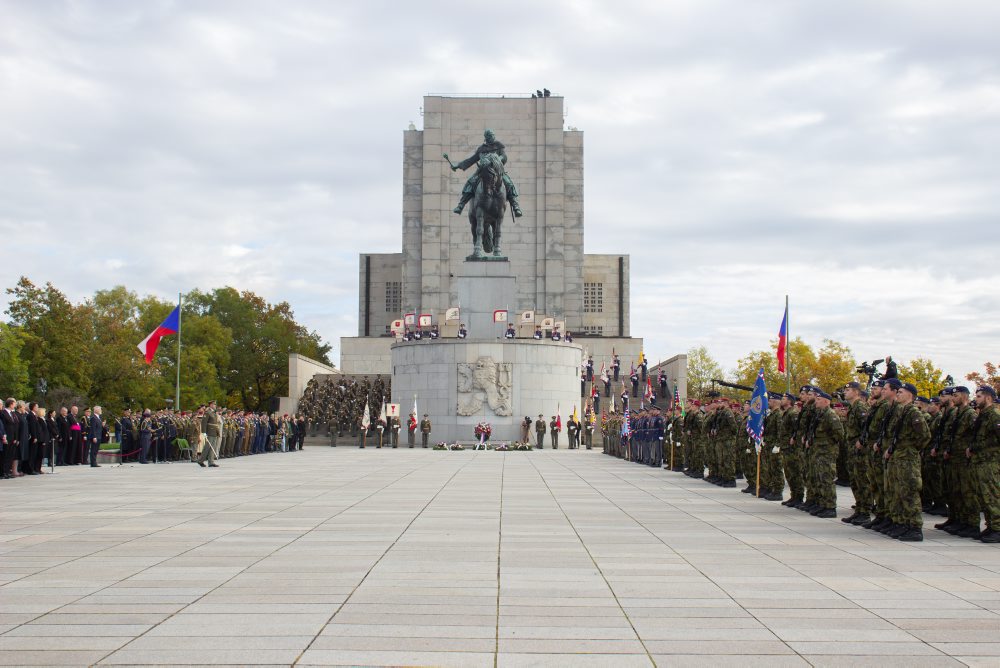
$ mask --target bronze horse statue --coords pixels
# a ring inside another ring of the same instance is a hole
[[[501,225],[507,210],[507,192],[503,181],[504,167],[502,160],[496,153],[482,153],[479,158],[477,168],[480,179],[475,191],[474,198],[468,214],[473,236],[474,248],[471,258],[480,259],[491,253],[494,257],[500,257]]]

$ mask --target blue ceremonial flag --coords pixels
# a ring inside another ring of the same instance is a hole
[[[626,440],[631,435],[630,422],[630,412],[628,407],[626,407],[623,418],[623,422],[621,430],[621,437]]]
[[[761,367],[755,384],[750,406],[749,419],[747,425],[747,432],[754,441],[756,449],[759,453],[762,442],[764,419],[768,406],[768,398],[766,386],[764,378],[764,369]]]

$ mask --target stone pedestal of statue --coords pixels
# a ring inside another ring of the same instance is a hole
[[[494,310],[505,309],[510,311],[508,320],[514,323],[516,314],[510,309],[516,309],[517,299],[516,279],[509,262],[490,262],[468,261],[462,264],[460,272],[451,279],[450,303],[461,307],[461,319],[468,327],[470,339],[494,339],[503,337],[507,322],[498,323],[494,322]]]

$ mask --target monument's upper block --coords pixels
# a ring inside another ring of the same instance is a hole
[[[562,97],[468,97],[426,96],[423,107],[423,128],[404,131],[402,255],[361,256],[360,336],[381,336],[389,322],[404,312],[440,314],[460,298],[462,277],[468,273],[465,261],[472,247],[467,207],[460,216],[452,211],[473,168],[453,172],[441,154],[447,153],[455,163],[471,156],[482,143],[488,127],[506,147],[508,175],[518,189],[524,216],[515,220],[509,210],[502,226],[502,249],[517,283],[512,303],[481,305],[518,311],[531,309],[564,320],[569,330],[605,336],[628,336],[628,256],[584,256],[583,132],[564,129],[564,101]]]

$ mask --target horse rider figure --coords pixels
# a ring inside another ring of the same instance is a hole
[[[458,163],[451,166],[453,172],[459,169],[465,170],[474,165],[478,164],[481,155],[488,153],[493,153],[498,155],[501,161],[505,165],[507,161],[507,157],[504,144],[496,140],[494,132],[490,129],[486,129],[484,133],[484,143],[477,148],[474,154]],[[454,213],[461,214],[465,204],[474,197],[476,188],[480,181],[480,176],[477,169],[468,179],[463,189],[459,203],[454,209]],[[523,213],[518,202],[519,192],[504,169],[502,177],[507,193],[507,197],[515,217],[521,217]]]

